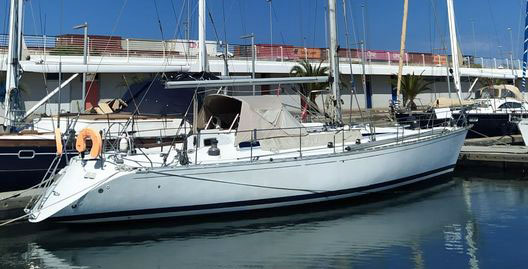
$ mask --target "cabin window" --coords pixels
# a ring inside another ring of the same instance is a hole
[[[209,139],[204,139],[203,144],[204,142],[204,146],[210,146],[214,143],[213,142],[219,143],[218,142],[216,138],[207,138]]]
[[[518,108],[522,108],[522,104],[521,103],[511,102],[507,102],[499,106],[500,109],[509,109]]]
[[[259,147],[260,145],[259,141],[255,141],[251,142],[249,141],[245,141],[240,143],[239,144],[239,148],[244,148],[255,147]]]

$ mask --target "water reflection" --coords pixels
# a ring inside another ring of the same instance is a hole
[[[81,268],[106,268],[125,267],[129,268],[220,267],[311,267],[340,268],[353,266],[422,268],[448,266],[479,268],[483,263],[489,265],[505,265],[495,261],[493,257],[507,256],[512,244],[518,244],[520,250],[527,238],[524,228],[528,222],[526,195],[527,187],[524,181],[490,180],[468,176],[462,173],[460,178],[446,184],[411,194],[399,195],[380,202],[359,206],[314,207],[312,210],[270,217],[181,224],[176,220],[167,221],[163,224],[148,222],[135,225],[89,226],[54,226],[13,225],[0,230],[0,267]],[[510,248],[499,249],[506,243],[510,244]]]

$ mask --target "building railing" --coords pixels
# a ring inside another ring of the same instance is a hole
[[[88,57],[97,56],[104,56],[134,58],[177,59],[194,59],[198,57],[199,50],[197,41],[175,40],[156,40],[89,35],[88,40],[88,46],[87,53]],[[60,36],[37,36],[29,35],[24,37],[25,44],[30,55],[82,56],[84,52],[84,37],[80,35],[69,34]],[[296,62],[304,60],[316,63],[328,61],[328,48],[310,48],[282,45],[257,44],[254,48],[256,61]],[[366,65],[398,65],[399,57],[399,51],[366,50],[364,54],[359,49],[340,49],[338,53],[341,63],[347,63],[360,64],[364,58]],[[209,58],[221,59],[227,47],[227,58],[232,59],[251,61],[252,57],[251,45],[227,44],[219,44],[208,41],[206,45]],[[522,69],[522,61],[506,59],[465,56],[462,60],[461,67],[474,68],[507,69]],[[404,58],[404,65],[409,66],[447,67],[448,62],[451,62],[450,56],[439,54],[406,52]],[[6,54],[8,39],[7,35],[0,35],[0,54]]]

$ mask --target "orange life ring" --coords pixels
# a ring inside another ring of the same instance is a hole
[[[62,156],[63,150],[62,137],[61,132],[59,128],[56,128],[55,130],[55,134],[56,150],[56,154],[60,156],[61,154]]]
[[[92,145],[90,152],[90,157],[95,158],[97,158],[100,154],[101,156],[102,148],[102,139],[100,133],[89,128],[85,128],[80,131],[76,140],[76,150],[80,153],[86,151],[86,139],[89,138],[91,139]]]

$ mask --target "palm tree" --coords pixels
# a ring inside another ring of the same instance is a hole
[[[430,90],[429,86],[433,82],[427,82],[421,75],[417,75],[413,74],[409,74],[402,76],[401,85],[401,90],[403,97],[403,103],[404,107],[408,107],[412,110],[416,110],[417,106],[414,101],[418,94],[422,93],[426,91]],[[398,82],[394,82],[395,85]]]
[[[299,77],[322,76],[327,76],[329,68],[326,66],[322,66],[322,60],[317,66],[313,65],[306,60],[303,60],[296,65],[291,68],[290,72],[290,76]],[[326,83],[311,83],[307,84],[300,84],[296,86],[301,94],[301,106],[304,110],[308,104],[306,98],[308,97],[310,101],[313,110],[318,112],[317,106],[315,102],[317,95],[321,93],[321,91],[327,88],[328,84]]]

